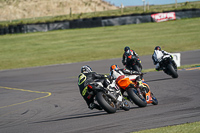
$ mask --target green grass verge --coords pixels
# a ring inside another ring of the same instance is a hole
[[[188,123],[179,125],[171,126],[164,127],[152,129],[139,131],[137,132],[132,132],[135,133],[199,133],[200,131],[200,122],[195,122],[193,123]]]
[[[121,58],[122,56],[124,47],[127,45],[136,51],[140,56],[145,55],[149,55],[153,53],[153,50],[156,45],[160,45],[164,50],[171,52],[175,52],[193,50],[200,49],[200,18],[194,18],[192,19],[187,19],[157,23],[147,23],[127,25],[119,26],[103,27],[83,29],[76,29],[64,30],[45,32],[29,33],[25,34],[16,34],[0,36],[0,60],[1,58],[0,66],[0,70],[7,69],[21,68],[47,65],[67,63],[97,60],[113,58]]]

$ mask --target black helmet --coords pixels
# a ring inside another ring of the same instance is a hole
[[[156,46],[154,50],[160,50],[161,52],[161,47],[160,46]]]
[[[125,52],[131,49],[129,48],[131,47],[126,46],[124,49]]]
[[[92,72],[92,70],[90,66],[86,65],[84,66],[82,66],[81,69],[81,73],[87,73]]]

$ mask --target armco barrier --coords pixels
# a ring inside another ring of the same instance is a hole
[[[4,28],[0,28],[0,35],[11,34],[19,33],[38,32],[45,32],[55,30],[65,29],[84,28],[88,28],[106,26],[126,25],[129,24],[136,24],[149,22],[153,22],[155,21],[151,18],[151,14],[155,14],[156,12],[155,13],[151,12],[153,13],[143,14],[135,14],[120,16],[99,17],[97,17],[89,19],[79,19],[71,21],[62,21],[49,23],[33,24],[21,25],[11,26]],[[176,16],[176,19],[199,17],[200,17],[200,9],[189,9],[185,10],[181,10],[167,11],[168,12],[175,12]]]

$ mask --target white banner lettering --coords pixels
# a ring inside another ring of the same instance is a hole
[[[152,14],[151,17],[157,22],[159,22],[171,20],[175,20],[176,19],[175,12],[171,12],[167,13],[162,13]]]

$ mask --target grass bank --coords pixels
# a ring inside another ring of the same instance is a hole
[[[150,23],[136,24],[120,26],[104,27],[84,29],[61,30],[59,31],[43,32],[23,34],[17,34],[0,36],[0,60],[1,58],[0,66],[0,70],[7,69],[21,68],[47,65],[67,63],[96,60],[114,58],[121,58],[125,46],[128,45],[137,52],[139,56],[152,54],[153,50],[156,45],[160,45],[164,50],[171,52],[178,52],[183,51],[200,49],[200,18],[194,18],[192,19],[187,19],[157,23]]]

